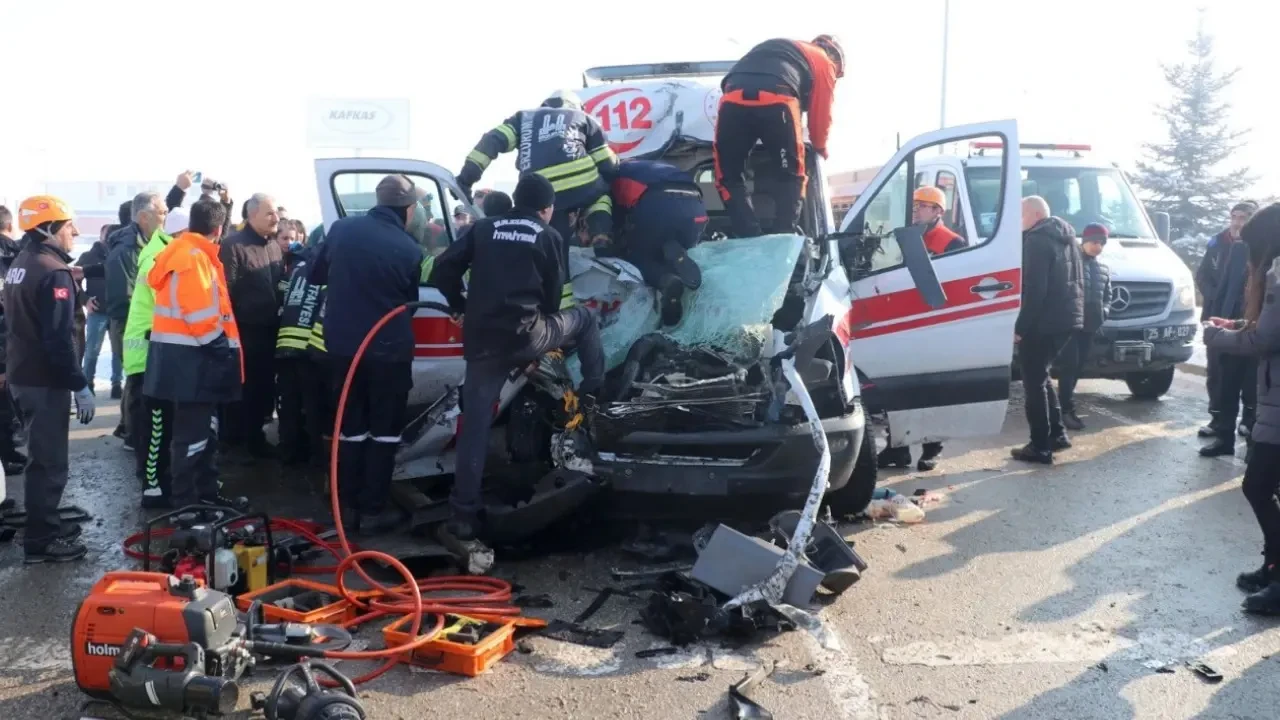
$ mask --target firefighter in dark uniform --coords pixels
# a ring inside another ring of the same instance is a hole
[[[407,230],[416,213],[424,212],[420,203],[427,193],[404,174],[386,175],[375,189],[377,205],[365,215],[342,218],[332,225],[310,264],[308,282],[327,287],[327,296],[335,302],[324,314],[324,335],[329,357],[333,394],[336,399],[363,340],[376,323],[392,310],[418,299],[423,251]],[[404,517],[391,503],[390,492],[396,457],[406,419],[415,346],[410,313],[402,313],[390,320],[376,334],[361,357],[347,398],[339,440],[340,451],[339,485],[343,527],[367,536],[393,531]]]
[[[23,201],[19,209],[19,227],[24,233],[23,247],[6,274],[2,296],[8,325],[6,376],[28,432],[30,460],[24,479],[24,498],[27,514],[24,543],[25,563],[62,562],[83,558],[87,548],[79,542],[81,527],[61,524],[58,508],[68,479],[69,417],[73,395],[79,421],[84,425],[92,421],[95,411],[94,398],[78,360],[74,340],[77,284],[72,275],[70,251],[78,234],[69,206],[53,196],[36,196]]]
[[[481,501],[481,487],[493,407],[509,374],[554,350],[576,345],[583,377],[580,389],[583,412],[589,414],[603,382],[604,358],[597,318],[587,307],[577,306],[561,310],[563,238],[547,224],[553,213],[556,195],[551,182],[539,174],[530,172],[521,178],[514,193],[514,209],[502,215],[478,221],[436,259],[430,280],[462,321],[466,371],[462,401],[465,414],[458,439],[455,478],[451,499],[451,520],[440,529],[440,539],[451,552],[465,560],[469,571],[482,572],[488,569],[478,558],[491,565],[493,556],[476,537]],[[464,297],[464,276],[470,270],[470,282]]]
[[[714,141],[716,183],[738,237],[753,237],[764,233],[747,192],[746,177],[748,158],[758,140],[771,168],[771,178],[756,172],[757,192],[771,188],[775,211],[772,232],[794,232],[805,194],[806,168],[802,113],[809,113],[809,134],[814,151],[826,159],[835,83],[844,73],[844,53],[839,43],[829,35],[820,35],[811,43],[781,39],[768,40],[751,49],[724,77]]]
[[[924,243],[930,256],[936,256],[962,249],[967,246],[967,241],[948,227],[944,221],[947,208],[945,193],[938,187],[926,186],[917,189],[913,194],[912,223],[924,226]],[[910,447],[895,447],[887,446],[877,457],[879,468],[909,467],[911,463]],[[922,472],[936,470],[938,457],[944,447],[941,442],[927,442],[922,444],[922,452],[917,464],[917,469]]]
[[[14,403],[8,386],[5,382],[0,388],[0,462],[3,462],[5,474],[11,476],[21,474],[26,467],[27,459],[18,449],[20,443],[16,434],[20,424],[16,417]],[[4,287],[2,279],[7,273],[20,248],[18,242],[12,238],[13,213],[7,208],[0,205],[0,288]],[[4,326],[0,324],[0,346],[3,345]],[[10,507],[14,505],[13,499],[6,499],[3,507]],[[3,322],[3,303],[0,301],[0,323]],[[3,369],[2,361],[3,356],[0,352],[0,373]]]
[[[311,283],[308,279],[308,255],[300,250],[296,256],[284,295],[275,352],[279,398],[279,444],[285,464],[298,465],[307,463],[312,454],[321,451],[320,405],[325,383],[319,376],[308,350],[312,332],[318,318],[325,291],[325,286]]]
[[[312,453],[311,458],[312,466],[328,467],[331,447],[335,396],[331,389],[331,372],[324,339],[324,318],[326,310],[326,292],[322,291],[316,317],[309,334],[306,351],[308,374],[305,379],[308,383],[307,391],[313,394],[316,411],[315,416],[315,428],[308,430],[309,435],[316,440],[316,447],[323,451]]]
[[[615,233],[618,238],[619,255],[639,269],[646,283],[661,292],[661,311],[664,324],[672,326],[682,318],[682,296],[685,289],[696,290],[701,286],[700,268],[686,253],[701,240],[708,218],[700,190],[690,174],[671,165],[655,161],[635,160],[621,163],[611,187],[614,209]]]
[[[522,175],[533,171],[551,181],[556,194],[556,208],[550,224],[567,242],[576,237],[573,219],[578,217],[585,225],[586,233],[592,244],[608,244],[612,227],[612,206],[608,185],[617,167],[617,157],[609,146],[597,121],[582,110],[577,96],[570,91],[561,90],[546,99],[540,108],[520,111],[492,130],[486,133],[468,156],[457,180],[470,198],[472,185],[478,182],[488,165],[502,153],[517,151],[516,168]],[[564,259],[567,280],[567,254]]]

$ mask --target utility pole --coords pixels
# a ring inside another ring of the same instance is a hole
[[[948,75],[949,18],[950,0],[944,0],[944,21],[942,51],[942,71],[941,86],[940,109],[940,128],[946,127],[946,115]]]

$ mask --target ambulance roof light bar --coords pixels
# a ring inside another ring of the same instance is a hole
[[[1091,152],[1092,146],[1085,144],[1041,143],[1020,143],[1018,147],[1022,150],[1036,151],[1037,157],[1043,157],[1043,151],[1054,151],[1071,152],[1077,159],[1084,152]],[[979,141],[971,143],[971,152],[976,151],[977,156],[983,156],[987,150],[1003,150],[1005,146],[1004,142],[992,141]]]
[[[589,69],[583,73],[583,88],[589,87],[594,84],[640,80],[649,80],[661,78],[723,76],[730,71],[737,61],[697,61],[693,62],[674,62],[597,67]]]

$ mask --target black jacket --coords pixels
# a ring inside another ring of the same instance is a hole
[[[465,315],[463,327],[464,355],[469,360],[517,358],[536,336],[542,332],[543,316],[558,312],[563,284],[562,263],[564,244],[559,234],[531,212],[515,209],[499,217],[482,219],[473,224],[470,232],[463,235],[436,258],[429,283],[440,290],[453,310]],[[463,296],[463,276],[469,269],[471,273],[467,295]]]
[[[142,236],[141,230],[136,223],[131,223],[115,230],[106,240],[106,256],[103,272],[105,279],[105,302],[100,310],[105,311],[110,319],[123,321],[127,320],[131,298],[137,278],[139,252],[151,238]],[[175,185],[168,193],[165,199],[167,209],[172,210],[181,206],[186,193]],[[86,269],[86,278],[91,276]]]
[[[276,241],[261,237],[247,223],[244,228],[221,241],[219,255],[224,267],[234,313],[239,326],[277,326],[282,291],[280,285],[285,278],[282,253]]]
[[[1021,336],[1060,334],[1081,330],[1085,327],[1083,302],[1084,288],[1082,253],[1076,241],[1074,229],[1061,218],[1051,217],[1041,221],[1023,234],[1022,304],[1015,326],[1015,333]]]
[[[13,385],[64,389],[78,392],[87,385],[78,356],[74,338],[77,303],[77,287],[68,264],[72,258],[59,249],[43,242],[29,242],[15,259],[6,276],[3,292],[8,336],[6,372],[8,382]]]
[[[108,255],[106,239],[104,238],[92,245],[90,249],[80,255],[75,264],[85,269],[85,289],[86,301],[93,298],[98,304],[98,312],[106,312],[106,282],[104,268]]]
[[[1084,323],[1083,330],[1090,333],[1096,332],[1108,318],[1110,311],[1110,300],[1111,288],[1109,268],[1094,257],[1081,253],[1083,264],[1084,288]]]
[[[406,303],[417,302],[423,256],[422,250],[407,231],[401,218],[394,209],[378,206],[365,215],[344,218],[333,224],[311,263],[307,278],[310,283],[327,286],[325,308],[321,314],[325,347],[330,356],[351,359],[368,332],[385,314]],[[400,314],[384,325],[366,350],[365,357],[392,362],[412,361],[415,347],[410,312]]]
[[[1228,231],[1224,230],[1210,239],[1205,254],[1195,273],[1195,284],[1202,297],[1202,321],[1215,316],[1214,308],[1223,279],[1225,266],[1232,247],[1240,242],[1229,237]]]
[[[319,321],[326,290],[325,286],[311,283],[308,278],[309,265],[306,255],[298,255],[291,272],[280,313],[280,322],[275,351],[276,358],[307,357],[309,344],[314,326]]]
[[[19,242],[4,234],[0,234],[0,292],[3,288],[3,280],[17,255],[20,247]],[[6,356],[7,336],[7,331],[4,319],[3,292],[0,293],[0,372],[4,372]]]

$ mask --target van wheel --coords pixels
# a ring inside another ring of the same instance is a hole
[[[1137,398],[1153,400],[1159,398],[1168,392],[1174,379],[1175,367],[1170,367],[1163,370],[1148,372],[1137,372],[1126,374],[1125,380],[1132,395]]]
[[[848,482],[840,489],[826,494],[825,503],[837,517],[853,516],[865,510],[870,503],[877,483],[878,469],[871,424],[867,423],[858,456]]]

